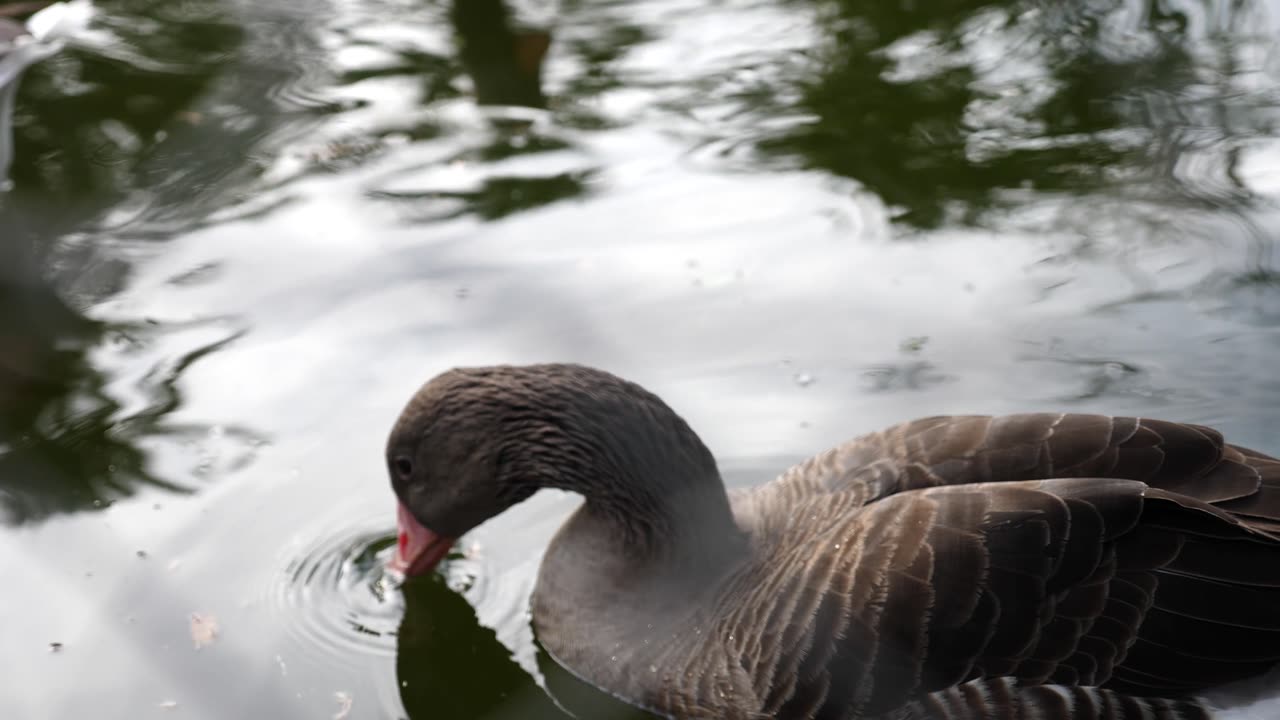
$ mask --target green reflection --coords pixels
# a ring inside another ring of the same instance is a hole
[[[472,81],[474,102],[481,107],[544,109],[548,103],[541,81],[543,63],[553,38],[548,28],[523,27],[514,20],[507,4],[500,0],[459,0],[451,5],[451,16],[460,66]],[[463,188],[443,187],[409,190],[372,190],[367,197],[393,204],[407,223],[429,223],[471,215],[490,221],[568,199],[579,198],[589,192],[595,170],[587,169],[545,175],[492,173]],[[554,134],[556,130],[540,127],[534,117],[522,111],[509,113],[496,109],[487,114],[488,125],[479,142],[451,154],[443,163],[485,166],[522,156],[572,149],[574,144]],[[439,63],[406,62],[389,72],[421,71],[437,85],[443,69]],[[439,93],[428,92],[423,95],[425,105],[439,98]]]
[[[1251,198],[1233,175],[1237,141],[1271,125],[1268,119],[1215,111],[1250,105],[1230,84],[1234,46],[1248,40],[1248,34],[1192,33],[1187,16],[1160,4],[1140,4],[1140,18],[1127,17],[1134,6],[1053,6],[1031,2],[988,3],[977,0],[947,0],[932,4],[815,0],[829,35],[796,82],[801,94],[795,106],[779,106],[773,93],[742,99],[757,104],[755,120],[773,114],[804,114],[787,131],[758,139],[757,148],[768,158],[799,158],[803,165],[857,180],[898,211],[900,221],[926,229],[948,222],[978,222],[986,210],[1014,204],[1028,192],[1088,194],[1110,187],[1158,201],[1237,207]],[[1178,155],[1205,151],[1214,157],[1216,178],[1182,178],[1177,172]],[[1247,25],[1248,3],[1228,15]]]
[[[35,522],[52,514],[99,508],[148,486],[185,493],[187,487],[149,472],[141,440],[157,435],[203,435],[208,429],[167,427],[162,419],[180,403],[174,383],[182,368],[218,344],[194,351],[165,373],[149,373],[138,389],[146,405],[129,413],[107,389],[112,380],[96,365],[91,355],[113,337],[161,332],[163,328],[115,328],[91,319],[78,307],[114,291],[122,282],[128,265],[102,257],[92,246],[67,247],[61,238],[91,225],[135,189],[144,188],[157,197],[164,195],[157,181],[180,173],[191,184],[219,164],[156,153],[166,138],[209,123],[189,107],[210,88],[244,35],[222,3],[117,0],[96,3],[95,30],[110,42],[90,48],[71,48],[28,69],[18,92],[13,131],[15,152],[10,174],[15,188],[0,195],[0,522]],[[189,184],[173,197],[185,207],[192,191]]]
[[[486,220],[496,220],[517,212],[580,196],[585,192],[592,172],[558,174],[546,177],[491,177],[484,180],[479,188],[469,191],[430,190],[417,192],[375,191],[369,193],[370,198],[395,202],[403,213],[406,222],[432,222],[449,219],[472,213]]]
[[[482,105],[512,105],[541,108],[547,103],[540,84],[543,61],[551,41],[550,33],[542,29],[512,27],[508,10],[503,0],[456,0],[452,6],[451,16],[457,36],[459,58],[474,82],[476,101]]]
[[[88,48],[71,47],[28,70],[20,88],[14,122],[15,160],[10,176],[19,187],[83,201],[88,196],[110,196],[143,184],[137,172],[163,138],[161,131],[201,125],[205,119],[187,109],[218,78],[219,72],[244,37],[223,3],[165,2],[158,0],[117,0],[97,4],[94,29],[110,39],[108,46]]]
[[[89,364],[85,353],[102,336],[102,326],[77,314],[45,286],[27,285],[0,277],[0,520],[19,523],[40,519],[50,514],[94,507],[128,494],[137,482],[157,482],[143,471],[143,453],[126,441],[112,435],[113,414],[120,408],[101,393],[106,380]]]

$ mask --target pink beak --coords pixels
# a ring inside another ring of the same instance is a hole
[[[390,569],[407,577],[411,577],[427,573],[434,569],[447,554],[454,543],[455,539],[440,535],[427,528],[417,521],[404,505],[400,502],[397,513],[398,527],[398,540],[396,556],[387,564]]]

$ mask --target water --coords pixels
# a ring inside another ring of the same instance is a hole
[[[465,537],[440,577],[398,588],[381,570],[395,528],[380,446],[403,401],[426,378],[453,365],[569,360],[605,367],[659,392],[703,434],[732,485],[759,483],[797,460],[855,434],[921,414],[1055,409],[1148,415],[1219,425],[1234,441],[1279,453],[1280,276],[1277,267],[1279,8],[1275,2],[875,3],[829,0],[561,2],[506,8],[494,0],[448,4],[414,0],[264,3],[104,1],[90,34],[25,74],[15,108],[13,186],[0,200],[0,563],[11,586],[1,597],[0,706],[13,718],[565,717],[540,686],[573,704],[530,634],[525,603],[543,546],[576,499],[544,493]]]

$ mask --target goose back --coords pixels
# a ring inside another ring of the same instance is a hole
[[[792,468],[770,484],[730,495],[734,518],[748,543],[716,572],[674,582],[657,570],[632,567],[608,554],[608,544],[584,510],[567,522],[548,551],[534,596],[534,625],[547,651],[588,680],[666,716],[738,718],[1019,718],[1033,709],[1048,720],[1208,717],[1193,695],[1215,685],[1264,673],[1280,660],[1280,461],[1227,443],[1211,428],[1146,419],[1038,414],[925,418],[856,439]]]

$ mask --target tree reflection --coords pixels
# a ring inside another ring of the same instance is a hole
[[[476,101],[482,105],[511,105],[542,108],[546,102],[541,85],[542,64],[551,41],[550,33],[543,29],[513,28],[508,10],[503,0],[455,0],[450,12],[458,36],[459,56],[475,86]]]
[[[1197,28],[1176,4],[1136,3],[1104,7],[1010,2],[995,5],[974,0],[952,0],[929,4],[816,0],[830,33],[808,77],[798,80],[802,92],[797,106],[765,112],[804,113],[806,120],[757,143],[766,156],[800,158],[805,165],[857,180],[899,211],[902,222],[928,229],[950,220],[970,223],[1017,192],[1084,193],[1112,185],[1149,199],[1162,190],[1166,200],[1235,205],[1248,200],[1248,192],[1234,180],[1234,137],[1249,132],[1239,125],[1263,126],[1264,118],[1203,111],[1206,106],[1245,108],[1246,102],[1230,85],[1232,48],[1251,39],[1241,28],[1248,27],[1249,3],[1238,4],[1225,15],[1236,19],[1230,28]],[[1182,154],[1207,150],[1221,157],[1220,187],[1207,195],[1176,176],[1175,166]],[[1197,138],[1184,130],[1197,125],[1208,132]]]
[[[111,4],[99,20],[120,42],[111,46],[112,57],[74,47],[27,70],[18,95],[14,124],[13,190],[0,195],[0,522],[34,522],[53,514],[102,507],[144,485],[178,491],[184,488],[147,471],[147,456],[137,443],[148,434],[166,432],[159,420],[178,403],[171,377],[160,379],[153,405],[121,418],[122,407],[106,390],[110,381],[89,357],[117,329],[89,318],[77,307],[116,289],[127,268],[95,256],[94,248],[67,248],[59,239],[89,225],[157,171],[151,157],[163,134],[212,81],[226,52],[234,48],[240,35],[233,25],[217,20],[218,4],[123,1]],[[96,272],[92,286],[81,279],[90,267]],[[144,32],[160,25],[164,32]]]
[[[573,145],[536,121],[537,113],[503,111],[522,108],[544,111],[548,103],[542,87],[542,67],[553,36],[545,27],[525,27],[517,24],[505,0],[454,0],[449,11],[455,34],[459,66],[471,79],[475,104],[486,108],[489,130],[481,144],[467,147],[445,159],[460,165],[497,163],[511,158],[568,149]],[[587,194],[594,170],[586,169],[544,175],[487,173],[468,187],[436,187],[408,190],[372,190],[369,198],[394,204],[408,223],[423,223],[443,221],[467,215],[493,220]],[[439,75],[448,73],[437,65],[429,69],[435,76],[429,87],[442,85]],[[426,92],[422,99],[428,103],[438,98],[439,92]],[[404,63],[407,69],[424,66],[420,61]]]

